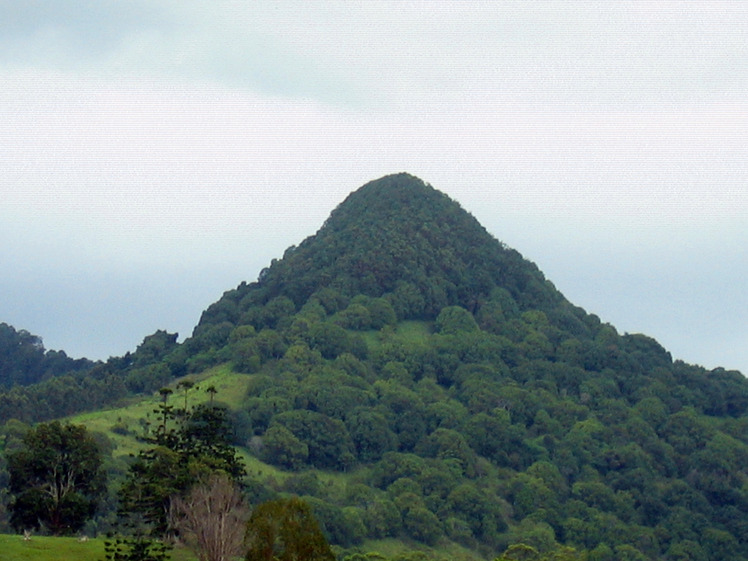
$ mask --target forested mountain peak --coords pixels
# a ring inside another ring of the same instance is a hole
[[[262,271],[256,284],[239,286],[239,293],[229,292],[223,297],[235,300],[252,288],[254,304],[284,295],[301,308],[313,294],[328,289],[348,298],[361,294],[371,297],[390,295],[391,300],[400,301],[412,294],[408,309],[399,310],[399,319],[434,319],[442,308],[449,305],[458,305],[474,312],[497,288],[521,310],[535,308],[551,310],[564,301],[535,265],[491,236],[477,220],[446,195],[416,177],[402,173],[384,177],[366,184],[349,195],[333,212],[318,232],[301,243],[288,249],[281,260],[274,260],[270,267]],[[203,315],[200,324],[233,319],[218,312],[227,306],[219,302]]]
[[[360,225],[370,225],[381,228],[389,227],[391,223],[399,223],[400,227],[410,231],[422,229],[435,218],[447,219],[461,209],[459,204],[417,177],[404,173],[386,176],[368,183],[353,192],[333,211],[320,232],[328,233],[347,230],[356,224]],[[472,218],[470,226],[476,230],[485,231],[477,221]]]

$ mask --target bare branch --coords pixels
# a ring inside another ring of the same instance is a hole
[[[170,516],[172,524],[187,545],[195,551],[201,561],[228,561],[233,557],[242,553],[242,548],[246,523],[249,516],[249,508],[245,503],[238,487],[227,474],[212,474],[207,480],[199,483],[194,487],[186,498],[175,497],[171,502],[172,506]]]

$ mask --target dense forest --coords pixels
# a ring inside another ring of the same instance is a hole
[[[415,177],[399,173],[360,187],[335,209],[320,230],[262,270],[257,281],[228,291],[204,312],[191,337],[179,344],[176,335],[159,331],[147,337],[133,353],[101,363],[69,360],[63,353],[45,352],[38,338],[0,324],[0,420],[4,422],[0,446],[7,446],[21,423],[30,424],[112,404],[137,394],[146,394],[220,364],[249,377],[242,407],[226,411],[234,444],[286,474],[279,480],[250,479],[249,487],[257,501],[296,495],[310,505],[327,539],[348,556],[375,540],[398,538],[416,547],[458,544],[488,559],[514,546],[524,545],[540,555],[572,547],[581,560],[747,560],[748,548],[748,381],[738,372],[706,369],[676,360],[650,336],[623,333],[567,301],[535,265],[495,239],[460,205]],[[323,481],[330,472],[346,479],[345,491],[331,490]]]

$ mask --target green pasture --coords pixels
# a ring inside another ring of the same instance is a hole
[[[85,541],[75,537],[56,537],[32,536],[30,540],[24,540],[23,536],[17,535],[0,534],[0,560],[5,561],[102,561],[104,557],[104,539],[98,538],[92,538]],[[191,551],[185,548],[175,548],[170,556],[173,561],[196,561],[196,558]]]
[[[432,324],[427,322],[410,320],[399,322],[395,328],[390,327],[386,327],[380,330],[374,330],[359,332],[366,342],[370,351],[378,348],[383,344],[389,342],[398,342],[408,346],[418,346],[427,343],[432,334]]]
[[[84,425],[89,431],[100,432],[108,435],[114,446],[113,456],[119,457],[137,453],[141,446],[136,437],[143,434],[143,421],[155,422],[156,418],[155,412],[161,400],[160,395],[154,394],[131,402],[119,407],[76,415],[70,418],[71,422]],[[189,380],[197,386],[187,392],[187,407],[210,401],[210,396],[204,390],[212,385],[216,390],[214,401],[227,404],[230,408],[238,408],[245,395],[251,376],[233,372],[229,365],[220,365],[201,373],[174,380],[169,386],[173,391],[168,400],[178,408],[184,404],[183,390],[177,386],[182,380]]]

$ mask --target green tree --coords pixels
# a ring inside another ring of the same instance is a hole
[[[509,546],[500,557],[499,557],[494,561],[540,561],[541,557],[537,549],[524,543],[520,543]]]
[[[143,341],[137,348],[131,359],[134,367],[141,367],[156,363],[162,360],[168,353],[172,351],[178,346],[177,341],[178,333],[169,333],[163,330],[158,330],[151,335],[145,337]]]
[[[263,438],[261,451],[263,460],[269,463],[293,470],[301,469],[308,459],[309,453],[309,449],[307,445],[296,437],[293,433],[284,426],[280,425],[274,425],[265,432]]]
[[[349,350],[351,340],[346,330],[339,326],[332,323],[324,322],[313,324],[309,330],[310,347],[319,351],[324,358],[332,359]]]
[[[467,310],[458,306],[449,306],[442,309],[435,321],[434,328],[436,332],[445,335],[455,335],[467,332],[473,332],[479,329],[477,324],[471,313]]]
[[[23,440],[23,448],[8,455],[9,486],[12,498],[9,508],[11,512],[11,525],[17,530],[44,527],[54,535],[72,534],[80,530],[88,519],[92,517],[105,488],[105,479],[99,447],[94,439],[83,426],[55,422],[41,424],[27,432]]]
[[[423,506],[414,506],[404,509],[402,515],[403,521],[403,525],[407,533],[413,538],[429,545],[435,545],[439,538],[443,532],[442,526],[438,518],[429,510]]]
[[[394,325],[397,321],[397,316],[392,306],[389,301],[383,298],[374,298],[367,305],[370,313],[371,321],[371,327],[374,329],[380,329],[386,325]]]
[[[349,467],[355,460],[353,453],[353,444],[346,428],[342,421],[317,412],[305,410],[295,410],[282,413],[274,417],[272,426],[281,425],[290,431],[297,439],[308,447],[308,462],[316,467],[323,469],[338,469],[343,470]]]
[[[335,558],[308,504],[297,497],[287,499],[281,499],[260,504],[253,512],[247,524],[246,541],[248,548],[245,561],[334,561]]]
[[[383,496],[375,496],[371,500],[366,502],[363,517],[370,536],[376,539],[395,536],[402,526],[402,519],[398,508],[392,501]]]
[[[709,558],[699,543],[691,540],[684,540],[672,544],[668,550],[666,557],[667,561],[708,561]]]
[[[236,481],[243,477],[245,470],[231,443],[232,437],[226,409],[217,406],[201,404],[189,411],[182,409],[175,410],[167,401],[172,391],[166,388],[162,390],[163,401],[155,412],[160,416],[159,425],[144,439],[151,445],[142,451],[130,466],[128,476],[120,491],[120,513],[124,524],[130,532],[141,533],[157,538],[164,535],[168,528],[168,514],[174,497],[185,496],[195,481],[216,472],[223,472]]]
[[[363,407],[354,410],[351,414],[347,416],[345,422],[354,445],[359,459],[365,462],[378,461],[385,452],[393,450],[397,447],[397,436],[390,430],[386,417],[381,413]]]
[[[476,454],[468,444],[464,436],[460,433],[451,429],[439,428],[421,441],[415,450],[427,457],[442,459],[452,459],[456,460],[461,469],[463,474],[468,477],[473,477],[475,473]]]
[[[104,542],[105,546],[105,559],[108,561],[168,561],[171,548],[168,544],[155,540],[143,535],[129,537],[119,537],[113,540],[108,540]]]
[[[41,338],[22,329],[17,331],[11,326],[5,323],[0,323],[0,389],[9,389],[16,385],[25,386],[37,383],[45,379],[65,374],[90,370],[95,364],[87,359],[70,359],[63,351],[45,351]]]
[[[342,327],[346,329],[361,330],[365,330],[371,328],[371,315],[369,309],[359,303],[351,303],[346,309],[336,315],[335,322]]]

